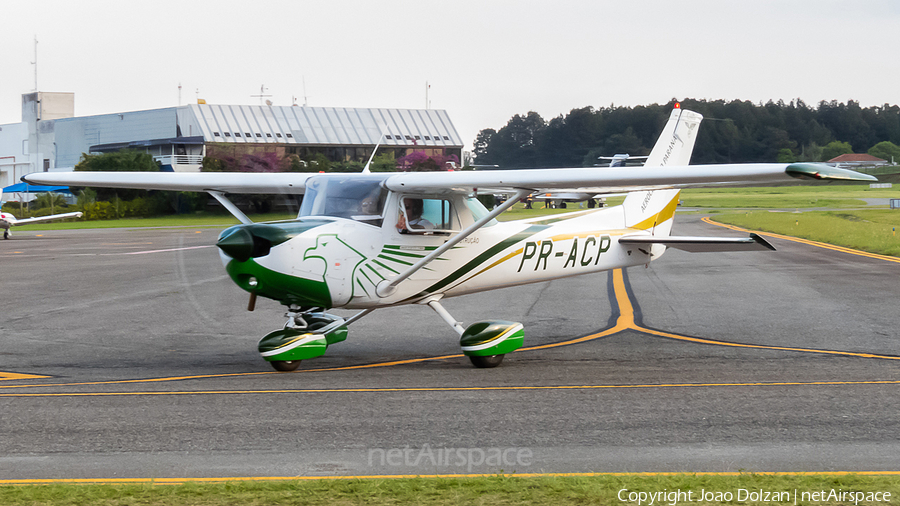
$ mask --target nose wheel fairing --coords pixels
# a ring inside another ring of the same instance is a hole
[[[274,363],[293,362],[318,357],[325,353],[328,346],[346,340],[348,329],[343,318],[325,313],[308,313],[303,315],[304,327],[289,327],[271,332],[261,339],[258,345],[258,350],[265,360]]]

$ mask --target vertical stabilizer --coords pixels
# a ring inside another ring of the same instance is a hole
[[[676,107],[672,112],[668,121],[644,165],[646,167],[679,166],[688,165],[693,151],[699,126],[704,117],[698,113]]]
[[[703,117],[699,114],[676,106],[644,165],[646,167],[684,166],[689,164],[700,123]],[[679,189],[642,191],[629,193],[623,205],[626,227],[646,231],[655,236],[668,236],[671,232],[674,214],[678,203]],[[666,250],[664,245],[652,245],[652,257],[656,258]]]

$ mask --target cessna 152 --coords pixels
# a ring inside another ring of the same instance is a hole
[[[68,218],[78,217],[82,216],[82,212],[76,212],[57,214],[46,216],[17,220],[13,214],[0,212],[0,227],[3,231],[3,238],[8,240],[11,235],[10,228],[13,226],[17,226],[36,223]],[[0,197],[2,197],[2,190],[0,190]]]
[[[242,222],[221,232],[217,244],[225,269],[235,284],[249,293],[251,311],[258,296],[273,299],[287,306],[287,324],[261,339],[258,351],[276,370],[296,370],[300,361],[324,354],[328,346],[347,338],[348,326],[376,309],[405,304],[428,305],[459,334],[462,350],[476,367],[495,367],[509,353],[523,346],[524,331],[521,323],[498,320],[479,321],[465,327],[446,311],[440,301],[446,297],[649,263],[670,247],[691,251],[725,251],[773,248],[760,237],[736,238],[684,237],[670,235],[680,187],[725,182],[779,182],[801,178],[868,181],[870,176],[818,164],[743,164],[688,166],[702,115],[676,107],[643,168],[587,168],[400,173],[324,174],[272,173],[184,173],[112,172],[34,173],[22,178],[30,183],[208,192]],[[537,189],[561,190],[572,188],[599,193],[630,191],[622,205],[543,218],[498,222],[496,216]],[[255,224],[225,197],[225,193],[305,194],[297,219]],[[474,196],[477,191],[514,193],[505,203],[489,212]],[[359,309],[358,313],[346,319],[324,312],[330,308]]]

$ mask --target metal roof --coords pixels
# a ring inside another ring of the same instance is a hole
[[[189,106],[197,125],[207,142],[300,144],[305,145],[356,145],[373,146],[378,143],[383,129],[385,134],[380,144],[387,146],[420,147],[455,147],[462,148],[464,144],[444,110],[339,108],[287,106],[238,106],[203,104],[194,104]]]

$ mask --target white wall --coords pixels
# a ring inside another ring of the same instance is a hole
[[[0,125],[0,188],[18,183],[21,176],[34,171],[28,151],[29,128],[27,122],[14,124]]]

